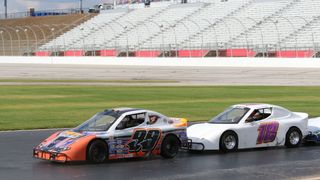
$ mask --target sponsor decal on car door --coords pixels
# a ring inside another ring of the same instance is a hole
[[[244,135],[242,139],[243,142],[240,142],[244,148],[259,147],[273,146],[277,143],[276,141],[279,128],[279,123],[276,121],[272,121],[268,120],[266,121],[262,121],[246,123],[244,127],[243,126],[242,131]]]
[[[259,124],[258,131],[258,135],[257,139],[256,144],[271,143],[276,139],[278,130],[279,128],[279,123],[277,121],[273,121],[271,122],[263,122]]]
[[[258,147],[273,146],[277,144],[276,140],[279,128],[279,122],[270,118],[270,117],[272,113],[272,108],[264,108],[260,109],[257,109],[253,110],[246,120],[245,122],[244,133],[246,134],[246,138],[244,143],[244,147]]]
[[[135,129],[131,138],[127,144],[128,149],[129,147],[129,152],[133,153],[143,152],[149,152],[153,150],[159,140],[161,136],[161,130],[159,129]]]

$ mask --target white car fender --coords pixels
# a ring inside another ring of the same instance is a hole
[[[192,142],[203,143],[203,146],[204,144],[206,150],[219,150],[219,146],[220,138],[223,133],[228,130],[236,131],[232,129],[232,125],[228,124],[219,124],[217,128],[217,124],[203,123],[199,124],[196,124],[191,126],[187,128],[187,134],[188,138],[192,140]]]
[[[299,125],[301,126],[299,127],[302,132],[301,132],[303,137],[306,137],[304,136],[308,135],[309,131],[308,130],[308,121],[309,115],[306,113],[298,112],[294,112],[294,114],[298,116],[298,120],[300,121]]]

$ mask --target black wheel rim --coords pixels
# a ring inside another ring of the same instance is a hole
[[[177,154],[179,147],[178,143],[176,141],[172,140],[170,141],[168,141],[168,142],[165,147],[166,147],[167,152],[168,152],[172,155],[173,155]]]
[[[104,161],[106,157],[105,153],[105,149],[101,146],[94,146],[91,150],[91,156],[93,161],[96,162],[102,162]]]

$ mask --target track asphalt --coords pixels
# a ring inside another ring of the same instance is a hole
[[[121,85],[174,85],[178,86],[193,85],[271,85],[294,86],[320,86],[320,72],[318,68],[247,68],[217,67],[166,67],[144,66],[127,66],[85,65],[57,65],[35,64],[1,64],[0,69],[0,79],[28,79],[61,80],[82,80],[111,81],[109,82],[75,82],[71,83],[65,82],[37,83],[5,82],[0,81],[0,85],[38,84],[67,84],[90,85],[108,85],[112,84]],[[138,80],[147,81],[155,81],[152,83],[145,83],[133,82]],[[134,81],[129,83],[124,81]]]
[[[114,161],[99,165],[85,164],[72,164],[67,165],[47,162],[32,158],[32,148],[55,131],[52,130],[44,130],[40,131],[30,131],[0,132],[0,180],[16,180],[27,179],[52,180],[75,179],[79,180],[126,179],[135,180],[148,179],[152,180],[163,179],[211,179],[238,180],[256,179],[263,180],[268,179],[272,180],[279,179],[318,179],[320,175],[320,146],[303,146],[295,149],[281,148],[265,148],[257,150],[246,150],[233,153],[223,154],[216,152],[209,152],[198,154],[193,154],[183,151],[174,159],[164,159],[157,157]],[[152,85],[261,85],[320,86],[320,73],[319,69],[285,68],[251,68],[175,67],[96,66],[72,65],[41,65],[1,64],[0,69],[0,79],[62,79],[71,78],[77,80],[161,80],[176,81],[175,83],[152,83]],[[0,85],[7,85],[24,84],[23,82],[0,82]],[[93,82],[77,84],[90,85],[97,84],[108,85],[113,83]],[[134,86],[140,83],[129,83]],[[142,85],[151,85],[146,82]],[[56,82],[50,84],[62,84]]]
[[[37,179],[41,180],[74,179],[80,180],[119,179],[130,179],[134,180],[147,179],[153,180],[164,179],[222,179],[226,180],[243,179],[257,179],[262,180],[269,179],[273,180],[278,179],[294,179],[307,178],[311,179],[320,175],[320,146],[304,146],[294,149],[282,148],[266,148],[255,150],[246,150],[238,152],[224,154],[216,152],[209,152],[197,154],[191,154],[185,151],[181,151],[177,157],[173,159],[165,159],[158,157],[143,158],[112,161],[104,164],[95,165],[83,163],[73,164],[63,164],[53,163],[32,158],[32,148],[38,144],[42,140],[50,135],[55,130],[42,130],[39,131],[0,132],[0,179],[3,180]]]

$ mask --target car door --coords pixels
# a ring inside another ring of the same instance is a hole
[[[271,118],[272,110],[272,108],[263,108],[259,109],[255,109],[249,116],[244,123],[242,128],[241,128],[244,133],[244,136],[243,141],[245,141],[243,144],[244,148],[262,147],[273,146],[277,145],[277,135],[279,128],[279,123],[278,121]],[[257,116],[255,115],[260,114]]]
[[[149,152],[153,150],[155,147],[160,138],[162,133],[160,129],[158,128],[162,121],[162,117],[159,114],[151,112],[147,112],[145,117],[146,121],[145,125],[143,127],[135,128],[134,129],[130,140],[128,141],[127,146],[128,147],[130,152],[132,153],[136,153],[141,152],[143,152],[139,154],[144,154]]]
[[[126,115],[118,124],[115,129],[114,134],[115,149],[117,154],[127,154],[138,151],[137,150],[139,145],[138,142],[141,141],[142,137],[144,136],[144,132],[138,130],[142,130],[143,126],[144,128],[146,124],[146,113],[144,112],[145,113],[140,113],[130,114]]]

